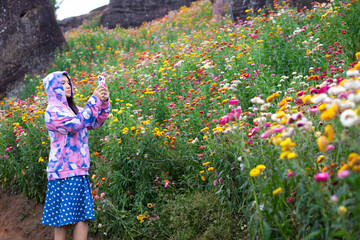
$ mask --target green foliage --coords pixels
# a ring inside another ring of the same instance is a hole
[[[269,15],[254,15],[250,12],[247,19],[233,24],[228,16],[218,21],[211,20],[211,5],[209,1],[199,1],[191,7],[172,12],[168,16],[132,29],[117,28],[110,30],[97,26],[97,18],[66,34],[69,49],[59,51],[50,72],[60,70],[68,71],[76,87],[75,100],[82,107],[93,92],[98,74],[105,74],[110,91],[112,111],[103,127],[90,133],[89,142],[92,155],[90,173],[97,219],[91,223],[90,233],[109,239],[355,239],[360,233],[359,216],[359,168],[360,162],[359,125],[345,126],[342,115],[348,108],[359,118],[358,89],[341,89],[337,84],[345,85],[354,80],[346,78],[345,71],[357,64],[355,53],[359,51],[359,0],[348,3],[337,1],[299,12],[283,3],[274,7]],[[7,100],[2,102],[0,150],[4,156],[0,162],[0,180],[2,187],[12,191],[20,191],[43,202],[46,180],[45,166],[49,148],[47,133],[42,119],[46,106],[46,96],[42,88],[40,76],[27,76],[23,95],[25,100]],[[242,112],[225,124],[220,124],[231,111],[241,106]],[[327,94],[326,105],[321,101],[314,103],[317,93]],[[325,171],[329,179],[325,181],[315,180],[316,175]],[[346,168],[350,174],[342,179],[337,174]],[[236,107],[228,104],[235,99],[239,101]],[[337,86],[343,92],[330,94]],[[324,136],[328,145],[319,141]],[[334,133],[329,133],[329,125]]]

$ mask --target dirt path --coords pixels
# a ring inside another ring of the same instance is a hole
[[[53,228],[46,226],[40,224],[41,217],[43,208],[43,204],[35,204],[34,201],[26,199],[23,195],[13,195],[6,193],[2,193],[0,190],[0,240],[25,240],[29,239],[34,240],[49,240],[53,239]]]

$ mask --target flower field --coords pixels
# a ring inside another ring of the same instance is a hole
[[[247,20],[232,19],[230,14],[217,21],[211,19],[212,7],[211,2],[204,0],[170,13],[165,17],[132,29],[118,28],[111,30],[97,26],[97,20],[89,22],[65,35],[70,48],[57,52],[53,67],[47,71],[66,70],[76,86],[75,102],[82,107],[95,88],[97,75],[102,74],[106,76],[111,98],[111,114],[101,129],[92,131],[89,138],[92,161],[90,177],[97,219],[90,224],[90,233],[106,239],[356,239],[360,234],[360,112],[360,44],[360,1],[331,1],[325,4],[313,4],[312,8],[298,10],[290,6],[287,1],[275,2],[274,9],[247,10]],[[39,202],[44,202],[46,187],[46,168],[50,141],[43,121],[47,98],[42,85],[42,78],[48,73],[42,73],[37,76],[26,76],[26,88],[21,99],[5,99],[1,102],[0,123],[0,181],[2,188],[23,193]]]

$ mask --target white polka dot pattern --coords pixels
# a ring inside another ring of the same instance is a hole
[[[52,226],[61,226],[75,223],[87,220],[95,219],[94,211],[94,207],[90,185],[88,178],[88,176],[76,176],[76,177],[54,180],[49,180],[48,182],[47,191],[44,209],[42,217],[41,224]]]

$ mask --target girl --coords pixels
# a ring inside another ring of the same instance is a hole
[[[73,97],[73,86],[69,75],[65,72],[55,72],[48,75],[43,81],[48,98],[48,105],[45,114],[45,124],[48,130],[51,143],[51,147],[47,169],[48,184],[44,209],[41,222],[43,224],[55,227],[54,240],[66,239],[69,224],[74,224],[73,235],[74,240],[87,239],[88,227],[88,220],[94,219],[94,206],[88,176],[88,171],[90,164],[90,157],[88,143],[88,135],[87,130],[99,128],[105,121],[110,111],[109,92],[106,85],[102,85],[97,87],[83,109],[77,107],[74,102]]]

